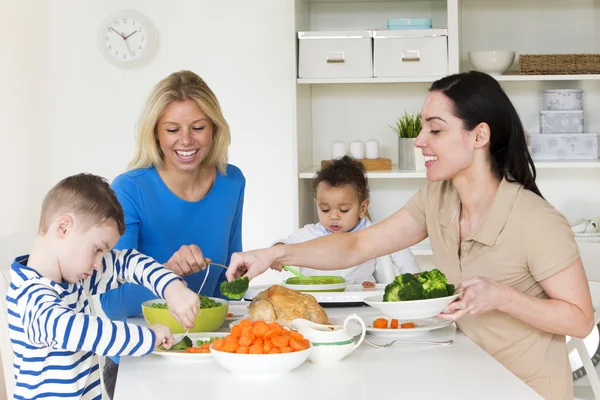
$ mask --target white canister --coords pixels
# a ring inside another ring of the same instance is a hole
[[[551,90],[543,90],[544,110],[583,110],[583,89],[555,89]]]
[[[331,147],[331,158],[332,160],[344,157],[346,154],[346,146],[345,142],[341,141],[333,141]]]
[[[358,160],[366,158],[365,157],[365,143],[359,140],[354,141],[350,142],[350,154],[353,158]]]
[[[377,140],[371,139],[366,142],[365,155],[366,159],[378,159],[379,157],[379,143]]]

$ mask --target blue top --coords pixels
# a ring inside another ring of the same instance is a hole
[[[124,210],[125,215],[126,231],[114,248],[118,249],[134,248],[161,263],[166,263],[181,246],[194,244],[200,247],[204,256],[217,263],[228,265],[232,253],[242,251],[242,215],[245,185],[245,178],[240,169],[228,164],[225,176],[217,170],[214,185],[204,198],[196,202],[185,201],[171,192],[161,179],[156,168],[152,167],[130,171],[119,176],[113,181],[112,186]],[[115,320],[122,320],[141,313],[141,303],[156,297],[151,291],[138,285],[126,284],[118,288],[103,294],[100,298],[103,310],[108,317]],[[202,290],[202,295],[221,297],[219,286],[225,279],[225,270],[211,265],[209,276]],[[183,278],[193,292],[198,290],[205,275],[205,270]]]

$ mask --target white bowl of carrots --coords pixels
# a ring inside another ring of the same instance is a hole
[[[279,375],[287,373],[297,368],[307,360],[312,347],[310,342],[297,332],[290,331],[275,323],[267,323],[263,321],[255,321],[243,320],[237,325],[233,326],[229,335],[222,339],[215,340],[209,348],[216,362],[224,368],[234,373],[244,375]]]

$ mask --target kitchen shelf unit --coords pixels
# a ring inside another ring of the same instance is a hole
[[[374,29],[386,29],[387,17],[431,17],[435,28],[448,29],[448,74],[469,70],[468,52],[482,50],[515,50],[517,54],[566,53],[600,53],[600,0],[502,0],[406,0],[379,1],[373,0],[296,0],[296,31]],[[392,171],[371,171],[367,173],[371,188],[371,214],[375,221],[380,221],[401,207],[425,182],[425,171],[402,171],[397,169],[397,140],[388,125],[405,111],[419,111],[431,83],[440,77],[417,77],[340,79],[296,79],[297,144],[298,226],[316,221],[311,181],[322,160],[329,158],[331,142],[376,139],[381,143],[381,157],[392,158]],[[600,111],[596,113],[595,104],[600,104],[600,75],[518,75],[516,59],[510,73],[496,77],[517,108],[526,130],[533,133],[539,129],[539,111],[542,106],[542,90],[558,88],[584,88],[584,105],[586,132],[600,132]],[[546,198],[568,217],[600,215],[600,165],[600,161],[537,161],[538,185]],[[418,245],[412,249],[419,256],[431,256],[431,250]],[[560,25],[567,20],[579,20],[581,24]]]

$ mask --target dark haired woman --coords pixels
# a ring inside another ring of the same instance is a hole
[[[484,73],[470,72],[445,77],[433,84],[422,108],[423,129],[414,143],[424,154],[429,183],[410,199],[406,205],[387,219],[365,230],[339,235],[331,235],[308,242],[233,254],[227,275],[228,279],[246,273],[250,279],[269,268],[283,264],[325,269],[348,267],[378,256],[407,248],[429,236],[436,266],[447,275],[449,282],[460,283],[456,289],[464,292],[462,298],[449,306],[442,317],[455,320],[460,330],[546,399],[569,399],[573,397],[571,374],[564,335],[583,338],[593,329],[593,311],[587,280],[572,231],[566,219],[543,198],[535,182],[535,168],[527,149],[523,128],[516,110],[496,80]]]

